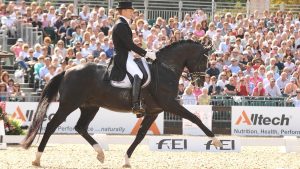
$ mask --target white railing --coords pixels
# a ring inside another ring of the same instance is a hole
[[[8,51],[7,40],[8,38],[7,33],[4,29],[1,33],[0,31],[0,51],[3,50],[4,51]]]
[[[43,32],[41,31],[39,31],[37,27],[32,27],[31,25],[24,23],[20,23],[20,22],[16,24],[17,29],[17,33],[18,37],[22,38],[24,41],[28,43],[31,48],[34,44],[38,43],[42,44],[43,42]]]

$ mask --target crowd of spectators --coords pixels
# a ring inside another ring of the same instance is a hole
[[[299,103],[300,71],[300,18],[291,12],[279,11],[275,13],[263,12],[263,16],[259,16],[257,11],[247,17],[243,14],[239,13],[234,16],[230,12],[223,15],[215,14],[213,18],[209,18],[201,9],[192,14],[185,14],[182,21],[176,16],[168,18],[158,17],[153,25],[149,24],[143,13],[135,10],[131,25],[134,43],[145,49],[158,50],[174,42],[185,39],[199,40],[201,38],[211,38],[213,43],[213,51],[209,56],[204,85],[191,82],[183,76],[179,82],[179,97],[183,98],[184,104],[209,104],[210,97],[214,95],[247,96],[263,96],[276,97],[297,95]],[[0,2],[1,31],[5,32],[12,37],[19,38],[16,43],[10,49],[15,55],[15,61],[25,73],[31,74],[30,79],[34,84],[35,89],[39,90],[56,74],[79,64],[93,62],[107,65],[114,52],[114,48],[111,36],[112,28],[119,15],[114,9],[107,9],[98,6],[92,7],[84,5],[77,16],[73,4],[62,4],[57,8],[49,1],[40,7],[35,1],[28,5],[23,1],[18,1],[17,5],[14,1],[9,1],[8,5]],[[44,39],[43,43],[30,46],[17,36],[17,23],[28,24],[42,32]]]

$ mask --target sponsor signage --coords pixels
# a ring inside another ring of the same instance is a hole
[[[141,118],[136,118],[136,116],[131,113],[120,113],[101,108],[98,112],[94,119],[91,123],[88,128],[88,133],[101,134],[136,134],[138,130],[142,120]],[[25,125],[30,125],[34,117],[34,114],[38,104],[37,102],[6,102],[6,112],[14,118],[19,120]],[[81,110],[77,109],[69,115],[65,121],[58,127],[55,133],[77,133],[74,128],[78,121],[80,116],[80,111]],[[42,125],[42,133],[44,133],[48,122],[52,119],[56,112],[58,108],[58,101],[50,104],[49,108],[44,118],[44,121]],[[148,132],[150,134],[157,134],[155,135],[163,134],[163,114],[161,113],[157,118],[150,128]]]
[[[150,150],[155,151],[182,151],[187,152],[185,151],[202,152],[239,152],[241,148],[241,144],[240,140],[234,139],[220,139],[223,145],[223,147],[217,148],[213,145],[212,144],[212,140],[203,138],[189,137],[178,138],[170,137],[151,137],[149,140],[149,144]]]
[[[213,117],[212,106],[210,105],[184,105],[184,107],[194,114],[199,118],[200,118],[202,122],[207,128],[211,130],[212,128],[212,115]],[[186,135],[205,135],[205,133],[195,124],[186,119],[182,119],[183,134]]]
[[[300,136],[300,128],[299,123],[300,119],[299,108],[295,107],[260,107],[232,106],[232,121],[231,119],[232,130],[231,131],[232,135],[249,136],[289,136],[287,135],[294,136]]]

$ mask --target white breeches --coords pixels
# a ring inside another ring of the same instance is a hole
[[[143,74],[136,63],[135,63],[134,59],[133,52],[129,52],[128,54],[128,58],[126,64],[126,68],[129,73],[133,76],[138,75],[140,79],[143,79]]]

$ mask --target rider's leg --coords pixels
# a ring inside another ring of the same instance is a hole
[[[132,88],[132,105],[133,105],[132,109],[133,113],[137,114],[141,114],[145,112],[145,111],[141,104],[140,99],[140,94],[142,82],[143,76],[143,74],[136,63],[134,62],[134,58],[132,54],[129,54],[128,57],[126,65],[127,70],[134,78]]]

